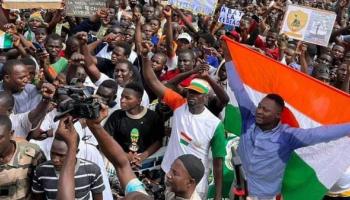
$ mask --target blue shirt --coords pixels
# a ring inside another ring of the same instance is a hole
[[[207,61],[209,65],[214,66],[212,67],[217,68],[219,65],[220,64],[218,58],[214,56],[210,55],[207,55],[206,60]]]
[[[13,98],[14,96],[15,103],[13,111],[15,114],[24,113],[33,110],[40,102],[42,97],[40,93],[35,86],[31,84],[27,84],[21,92],[13,93]],[[1,82],[0,85],[0,91],[4,91],[3,84],[3,82]]]
[[[322,126],[308,129],[294,128],[284,124],[280,124],[271,130],[265,131],[261,130],[255,123],[255,113],[256,107],[250,99],[243,86],[242,82],[235,69],[232,62],[227,62],[226,67],[228,82],[234,93],[240,108],[242,119],[242,132],[238,149],[238,153],[242,161],[242,165],[247,178],[249,196],[256,196],[260,198],[272,198],[281,192],[282,180],[287,162],[291,154],[295,149],[323,142],[327,142],[350,134],[350,123],[328,126]]]

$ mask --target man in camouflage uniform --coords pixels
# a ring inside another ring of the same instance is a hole
[[[0,115],[0,200],[9,200],[30,199],[31,195],[31,181],[34,170],[36,166],[42,162],[44,158],[38,146],[34,144],[29,143],[26,141],[15,141],[11,139],[13,135],[12,124],[8,116],[4,115]]]

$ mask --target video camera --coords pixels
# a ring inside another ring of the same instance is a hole
[[[57,109],[60,113],[56,116],[55,115],[54,122],[60,119],[67,114],[71,115],[74,118],[78,118],[95,119],[99,117],[100,108],[100,104],[97,99],[92,96],[94,90],[89,90],[92,88],[87,87],[65,86],[58,89],[57,91],[58,97],[63,95],[67,97],[67,99],[59,103],[59,105]]]

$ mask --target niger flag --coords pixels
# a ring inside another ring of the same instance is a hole
[[[227,38],[225,38],[237,74],[240,78],[249,97],[256,106],[264,96],[270,93],[276,93],[280,95],[284,98],[286,104],[286,108],[283,114],[282,123],[286,123],[293,127],[308,128],[316,127],[321,125],[345,123],[350,121],[350,96],[343,92],[325,84],[307,75],[297,71],[243,46]],[[345,137],[334,141],[315,145],[298,149],[293,153],[287,164],[284,176],[282,190],[282,195],[284,200],[321,200],[322,198],[331,187],[343,174],[350,165],[350,137]]]

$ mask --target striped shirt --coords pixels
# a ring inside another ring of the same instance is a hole
[[[90,192],[93,194],[97,194],[102,193],[105,188],[103,181],[102,175],[99,167],[95,164],[91,162],[85,160],[77,159],[75,170],[75,198],[81,200],[88,200],[90,197]],[[58,187],[59,173],[54,168],[52,161],[47,161],[37,167],[34,173],[32,188],[33,193],[41,194],[43,193],[45,194],[45,198],[49,200],[52,199],[52,200],[56,199]]]

